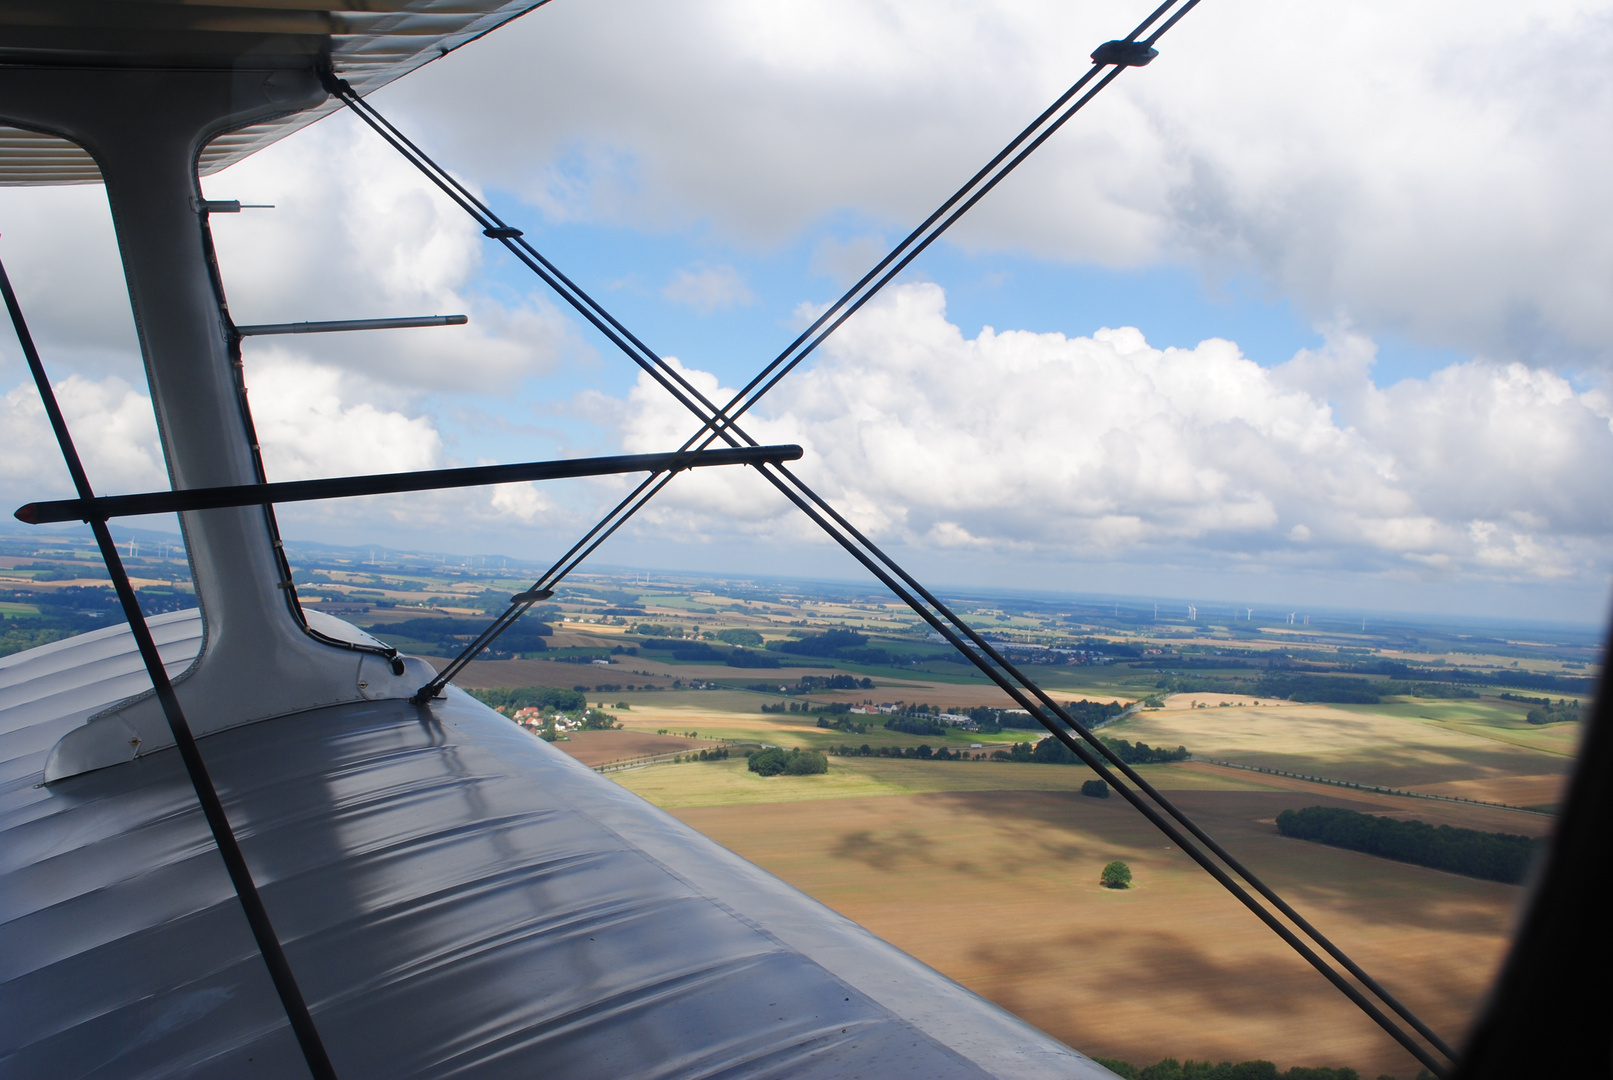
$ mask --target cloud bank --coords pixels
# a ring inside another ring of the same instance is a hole
[[[1598,492],[1613,467],[1613,406],[1602,392],[1579,392],[1560,375],[1519,363],[1466,362],[1383,390],[1371,382],[1372,343],[1346,330],[1336,331],[1327,348],[1269,370],[1244,357],[1232,341],[1208,340],[1193,349],[1154,349],[1135,328],[1103,330],[1089,338],[987,329],[971,340],[946,319],[944,291],[933,284],[899,288],[842,328],[816,367],[783,384],[751,427],[759,440],[801,442],[808,450],[799,472],[874,538],[913,546],[1082,560],[1179,560],[1284,569],[1314,568],[1421,576],[1463,574],[1514,580],[1595,579],[1604,572],[1613,508]],[[799,538],[808,527],[752,473],[734,471],[684,476],[669,490],[654,527],[707,532],[724,516],[739,530]],[[634,451],[675,445],[694,428],[681,408],[644,376],[624,404],[623,443]],[[688,374],[712,398],[732,393],[705,372]]]
[[[1312,572],[1342,599],[1364,579],[1547,583],[1602,600],[1606,583],[1609,374],[1613,369],[1613,226],[1599,182],[1613,156],[1613,13],[1585,2],[1322,6],[1257,0],[1234,8],[1202,7],[1173,32],[1158,63],[1124,78],[964,220],[950,239],[964,248],[1118,267],[1193,265],[1209,280],[1250,276],[1329,332],[1326,346],[1263,369],[1227,341],[1162,351],[1124,327],[1083,338],[1005,330],[964,337],[935,286],[904,287],[854,319],[750,423],[759,438],[806,443],[811,482],[884,541],[955,561],[954,581],[990,564],[1115,565]],[[488,185],[496,202],[523,199],[599,251],[598,277],[645,252],[663,259],[632,320],[680,343],[781,316],[793,302],[856,276],[1083,68],[1086,50],[1136,21],[1133,5],[890,0],[597,2],[548,6],[385,91],[379,103],[453,168]],[[468,311],[469,328],[249,342],[247,370],[271,472],[280,478],[591,452],[670,449],[693,427],[658,390],[597,365],[573,321],[526,281],[512,285],[475,229],[362,127],[338,114],[207,182],[209,196],[275,203],[278,209],[214,221],[233,314],[241,323]],[[165,483],[102,191],[0,189],[5,256],[101,488],[132,491]],[[601,482],[286,510],[317,535],[489,550],[567,543],[617,485]],[[656,562],[665,542],[709,540],[798,553],[813,531],[749,471],[685,474],[646,517],[637,557]],[[14,347],[0,345],[0,486],[20,501],[67,491]],[[1373,382],[1373,343],[1392,335],[1479,358],[1392,386]],[[1065,325],[1050,301],[1019,325]],[[715,397],[717,377],[687,373]]]
[[[1116,266],[1177,262],[1197,266],[1212,278],[1252,274],[1315,321],[1347,315],[1372,333],[1536,364],[1613,365],[1613,223],[1601,192],[1613,161],[1613,10],[1588,0],[1405,4],[1371,0],[1342,7],[1284,0],[1197,9],[1163,42],[1160,60],[1121,79],[963,222],[954,235],[965,246]],[[761,6],[732,0],[602,0],[543,8],[474,46],[476,64],[434,65],[384,95],[471,174],[531,201],[553,220],[589,220],[659,230],[702,223],[740,242],[766,247],[844,209],[904,230],[922,217],[1084,69],[1089,48],[1132,27],[1147,5],[1026,0],[985,6],[957,0],[793,0]]]

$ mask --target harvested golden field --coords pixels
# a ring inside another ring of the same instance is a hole
[[[1353,1066],[1366,1076],[1415,1074],[1419,1066],[1122,800],[1084,798],[1070,789],[1091,775],[1075,767],[833,759],[827,776],[763,779],[745,772],[743,762],[665,766],[618,775],[618,779],[698,829],[979,992],[1085,1052],[1145,1063],[1167,1056]],[[1449,1038],[1457,1038],[1481,999],[1501,955],[1519,890],[1280,837],[1271,822],[1286,807],[1326,804],[1489,828],[1491,815],[1507,815],[1512,832],[1536,831],[1547,819],[1457,806],[1375,796],[1338,797],[1323,790],[1284,790],[1257,778],[1217,775],[1192,766],[1149,767],[1152,780]],[[1098,886],[1099,869],[1116,857],[1131,864],[1135,887],[1119,893]]]
[[[1313,795],[1361,812],[1404,819],[1422,820],[1430,824],[1541,837],[1549,832],[1554,819],[1545,813],[1528,813],[1496,807],[1472,806],[1345,789],[1294,778],[1251,773],[1204,762],[1189,762],[1168,767],[1178,776],[1202,774],[1208,786],[1216,786],[1219,781],[1236,782],[1256,778],[1270,790],[1291,791],[1302,801]],[[1423,793],[1468,798],[1477,797],[1465,792],[1490,790],[1482,787],[1464,788],[1457,784],[1424,786]]]
[[[1384,709],[1284,702],[1191,708],[1191,701],[1221,701],[1212,695],[1175,695],[1160,710],[1146,710],[1104,729],[1104,735],[1172,747],[1185,744],[1195,755],[1358,782],[1421,790],[1428,784],[1566,773],[1571,765],[1577,733],[1571,723],[1531,729],[1527,724],[1496,719],[1478,702],[1464,716],[1463,703],[1444,702],[1437,716],[1429,706],[1418,706],[1431,715],[1395,715]]]
[[[1565,795],[1569,777],[1565,772],[1532,776],[1505,776],[1425,785],[1421,790],[1434,794],[1521,806],[1557,806]]]

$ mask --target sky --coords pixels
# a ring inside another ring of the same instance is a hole
[[[929,582],[1268,603],[1603,622],[1613,566],[1613,386],[1613,220],[1604,198],[1613,148],[1613,4],[1206,0],[1163,40],[1153,65],[1127,72],[754,410],[752,435],[806,448],[798,472],[858,525]],[[1091,48],[1130,29],[1146,10],[1126,2],[894,0],[556,1],[377,93],[372,101],[645,341],[711,394],[739,386],[1083,71]],[[248,341],[246,373],[271,480],[675,448],[699,425],[353,118],[340,112],[203,182],[207,196],[275,205],[213,220],[229,302],[237,323],[466,313],[468,327]],[[93,186],[0,190],[0,246],[98,488],[109,493],[167,486],[104,193]],[[283,508],[288,537],[470,554],[560,555],[625,488],[617,478]],[[861,571],[750,470],[685,474],[599,554],[613,565],[852,578]],[[16,504],[69,491],[14,340],[0,342],[0,495]]]

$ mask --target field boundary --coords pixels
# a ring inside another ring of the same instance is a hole
[[[669,762],[690,753],[698,753],[698,750],[687,750],[674,753],[666,753],[619,760],[590,766],[593,771],[602,773]]]
[[[616,760],[589,766],[592,770],[600,773],[644,767],[672,762],[687,756],[697,755],[702,750],[712,750],[725,748],[731,751],[751,746],[758,746],[766,748],[768,744],[745,742],[726,742],[707,747],[695,747],[678,751]]]
[[[1302,780],[1306,782],[1402,797],[1439,801],[1501,809],[1552,818],[1555,814],[1531,808],[1464,798],[1456,796],[1445,796],[1346,781],[1196,756],[1191,756],[1188,760],[1237,769]]]

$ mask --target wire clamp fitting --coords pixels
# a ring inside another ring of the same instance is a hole
[[[533,589],[525,592],[513,595],[510,600],[511,604],[533,603],[551,598],[554,594],[552,589]]]
[[[515,239],[523,236],[522,230],[511,227],[490,227],[483,230],[485,236],[498,240],[509,239]]]
[[[1141,67],[1147,65],[1158,56],[1158,50],[1143,42],[1124,40],[1112,40],[1102,44],[1090,54],[1093,63],[1100,66],[1112,64],[1121,67]]]

